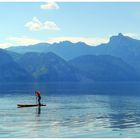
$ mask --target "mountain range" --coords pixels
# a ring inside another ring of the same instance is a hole
[[[10,47],[6,49],[8,50],[19,53],[34,52],[52,52],[67,60],[69,60],[79,56],[92,54],[97,55],[101,55],[108,54],[106,55],[116,56],[121,58],[127,63],[131,65],[137,69],[139,72],[140,68],[139,60],[140,56],[140,40],[134,39],[124,35],[120,33],[118,35],[110,37],[110,38],[109,42],[105,44],[101,44],[97,46],[90,46],[82,42],[74,43],[68,41],[64,41],[64,42],[50,44],[46,43],[42,43],[33,45],[16,47]]]
[[[28,81],[74,81],[78,82],[83,81],[133,81],[140,80],[140,65],[139,61],[140,57],[140,41],[129,37],[120,33],[117,35],[111,37],[108,43],[95,46],[90,46],[82,42],[74,43],[67,41],[62,42],[58,43],[49,44],[47,43],[43,43],[27,46],[10,47],[5,50],[0,50],[0,55],[2,61],[0,63],[0,71],[5,71],[5,74],[0,76],[0,81],[5,79],[6,75],[9,75],[8,79],[13,79],[13,81]],[[9,65],[11,67],[8,69]],[[15,71],[15,73],[12,72]]]

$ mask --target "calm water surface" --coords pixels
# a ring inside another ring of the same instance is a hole
[[[72,83],[74,84],[11,84],[7,85],[7,84],[0,85],[0,96],[1,94],[0,103],[0,137],[3,138],[5,137],[10,138],[36,138],[40,137],[44,138],[57,137],[61,138],[64,137],[82,137],[86,138],[105,137],[111,137],[115,138],[120,137],[140,137],[140,96],[137,95],[140,93],[140,83],[116,83],[114,84],[110,83],[85,84],[79,85]],[[30,104],[35,103],[34,90],[39,88],[42,92],[42,102],[47,104],[49,106],[38,108],[39,107],[25,108],[17,108],[15,104]]]

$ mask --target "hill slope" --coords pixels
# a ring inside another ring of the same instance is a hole
[[[80,78],[78,72],[77,74],[77,70],[67,63],[65,60],[58,56],[53,53],[49,53],[51,52],[47,53],[27,53],[22,56],[18,61],[19,65],[26,69],[29,72],[39,81],[78,81],[79,79]]]
[[[0,50],[0,61],[1,59],[0,64],[0,80],[1,84],[3,82],[18,82],[33,81],[33,77],[26,71],[17,64],[7,52],[1,49]]]
[[[115,57],[107,55],[102,55],[98,56],[94,55],[84,55],[86,56],[81,56],[76,58],[69,61],[69,63],[78,69],[83,73],[87,75],[87,77],[89,77],[95,80],[96,81],[120,81],[139,80],[140,78],[139,74],[136,73],[135,69],[123,61],[122,59]]]

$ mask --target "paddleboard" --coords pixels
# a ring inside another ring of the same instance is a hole
[[[36,104],[17,104],[17,107],[29,107],[42,106],[48,106],[45,104],[40,104],[42,105]]]

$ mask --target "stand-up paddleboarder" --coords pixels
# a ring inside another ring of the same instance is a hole
[[[38,99],[38,105],[41,106],[41,94],[39,90],[34,92],[36,93],[35,94]]]

